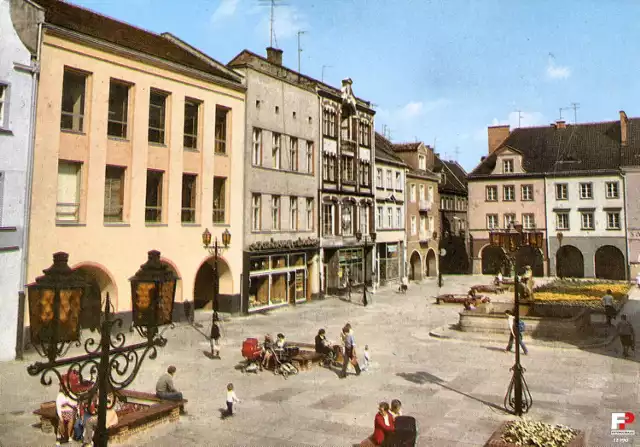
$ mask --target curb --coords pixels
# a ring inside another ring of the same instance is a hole
[[[537,347],[561,349],[573,349],[578,350],[593,349],[605,347],[614,342],[616,337],[614,336],[609,336],[601,342],[582,345],[573,345],[563,344],[561,347],[546,343],[542,344],[535,342],[535,339],[531,339],[527,340],[527,345]],[[454,331],[443,326],[435,329],[429,332],[429,336],[441,340],[452,340],[481,344],[479,343],[495,342],[499,341],[494,338],[490,338],[482,337],[478,338],[474,337],[467,338],[450,335],[446,335],[447,332],[454,333]]]

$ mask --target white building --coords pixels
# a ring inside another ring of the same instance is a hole
[[[0,360],[10,360],[16,357],[16,342],[19,320],[19,292],[23,292],[26,279],[26,248],[30,191],[30,155],[32,148],[32,139],[37,79],[37,62],[32,60],[32,54],[37,54],[39,29],[25,26],[29,19],[38,18],[31,23],[42,23],[43,15],[39,7],[22,0],[0,0],[0,146],[2,153],[0,157]]]

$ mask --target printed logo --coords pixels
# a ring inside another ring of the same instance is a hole
[[[611,414],[611,436],[631,436],[635,435],[635,430],[628,429],[628,425],[632,424],[635,420],[635,415],[631,412],[615,412]]]

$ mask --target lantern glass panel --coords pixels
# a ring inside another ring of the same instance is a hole
[[[153,325],[152,317],[153,315],[153,304],[156,285],[155,282],[136,281],[132,283],[133,307],[133,321],[136,326],[148,326]]]
[[[70,289],[62,289],[59,291],[60,297],[59,319],[58,338],[58,342],[66,342],[78,340],[80,335],[80,324],[81,300],[83,293],[83,288],[74,288]]]
[[[55,291],[51,289],[45,289],[37,287],[30,287],[28,291],[29,295],[30,336],[33,344],[38,344],[42,341],[46,342],[51,341],[51,329],[54,316],[54,297]]]
[[[160,298],[158,304],[156,322],[157,320],[157,325],[161,325],[170,324],[172,321],[172,317],[174,302],[176,283],[175,279],[162,284],[160,288]]]

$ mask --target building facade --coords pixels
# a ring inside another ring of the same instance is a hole
[[[338,293],[345,290],[348,277],[356,284],[371,282],[371,274],[375,259],[375,252],[370,244],[357,240],[356,233],[361,232],[366,236],[375,228],[372,219],[374,203],[374,180],[371,176],[375,161],[374,114],[371,104],[355,97],[353,93],[351,78],[342,81],[342,89],[338,90],[323,83],[317,83],[321,126],[321,175],[319,179],[319,223],[321,268],[320,281],[322,293]],[[364,279],[366,261],[368,277]]]
[[[153,34],[65,2],[54,0],[37,0],[45,12],[35,146],[35,165],[30,224],[40,230],[30,233],[28,276],[30,282],[52,263],[52,252],[68,251],[71,265],[85,275],[92,287],[83,305],[82,326],[93,327],[99,322],[100,299],[108,292],[117,312],[128,313],[131,308],[129,279],[146,260],[148,250],[160,250],[163,261],[179,275],[174,318],[184,317],[183,303],[195,301],[197,307],[207,300],[214,285],[211,253],[202,248],[202,232],[207,227],[218,241],[226,228],[233,234],[230,247],[220,253],[220,311],[239,311],[243,240],[241,207],[230,206],[242,201],[244,126],[244,89],[241,76],[169,34]]]
[[[378,284],[382,285],[399,280],[405,276],[407,254],[406,235],[405,229],[406,223],[406,211],[407,207],[405,189],[406,185],[407,167],[403,160],[394,153],[391,143],[376,132],[375,161],[375,230],[377,235],[376,244],[376,280]]]
[[[640,121],[636,118],[629,119],[620,111],[621,133],[621,172],[624,186],[623,190],[626,222],[627,256],[630,279],[635,279],[640,272],[640,203],[637,199],[640,195]]]
[[[319,248],[317,234],[318,159],[317,152],[319,145],[319,102],[314,83],[282,66],[282,49],[267,48],[267,59],[245,50],[227,64],[243,74],[247,86],[244,161],[244,257],[243,312],[249,312],[305,302],[318,294],[318,273]]]
[[[19,335],[20,309],[19,293],[23,292],[26,281],[26,269],[32,160],[31,155],[33,139],[35,104],[37,81],[37,54],[39,27],[43,18],[42,10],[34,4],[24,1],[0,0],[0,38],[2,49],[0,61],[0,145],[2,152],[0,159],[0,361],[15,359]]]

